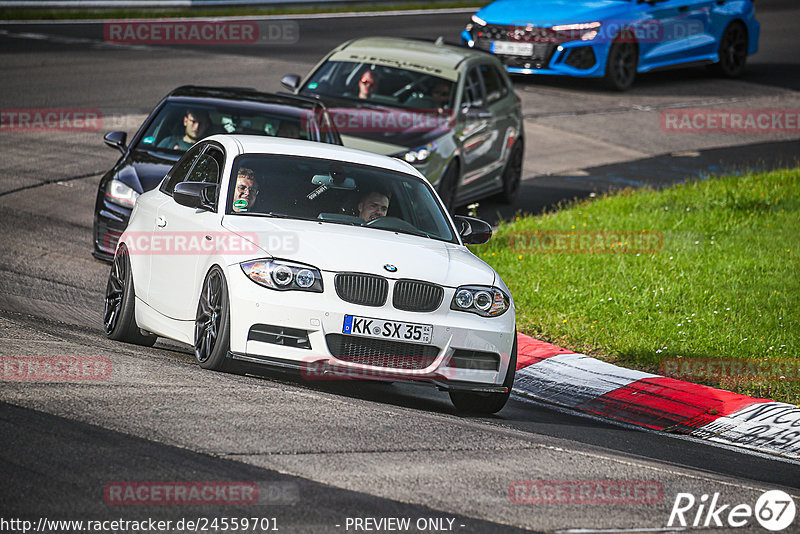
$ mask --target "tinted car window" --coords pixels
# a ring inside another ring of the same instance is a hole
[[[307,127],[309,122],[308,117],[313,121],[312,110],[289,109],[286,116],[249,106],[238,107],[234,105],[214,106],[203,104],[190,104],[175,102],[169,102],[160,109],[135,148],[141,150],[146,150],[173,153],[181,153],[186,149],[179,140],[185,141],[186,130],[185,119],[188,110],[193,110],[207,118],[208,124],[199,136],[199,140],[211,135],[223,133],[273,136],[311,140],[317,140],[310,135]]]
[[[369,83],[375,83],[373,91],[364,101],[376,103],[393,107],[410,108],[435,109],[448,106],[449,102],[443,102],[435,97],[444,90],[448,96],[452,92],[453,82],[437,76],[415,71],[364,62],[329,61],[317,70],[302,89],[301,94],[321,95],[354,100],[362,100],[359,96],[359,85],[369,72]]]
[[[484,105],[483,91],[479,74],[477,68],[472,68],[468,73],[465,79],[464,92],[464,97],[462,101],[462,105],[479,107]]]
[[[496,68],[490,65],[480,65],[479,70],[483,79],[486,92],[486,100],[488,105],[499,100],[506,96],[508,93],[508,89],[496,69]]]
[[[171,196],[176,184],[186,180],[185,179],[200,154],[202,150],[202,146],[195,146],[184,155],[175,165],[169,174],[168,179],[161,189],[161,191]]]
[[[429,185],[425,181],[403,173],[376,167],[308,157],[271,155],[247,155],[238,157],[233,166],[226,212],[240,216],[254,216],[263,215],[312,220],[324,223],[353,225],[365,227],[365,231],[380,230],[418,235],[451,242],[457,242],[444,213],[435,199]],[[239,169],[254,171],[257,188],[262,194],[251,209],[245,212],[232,212],[233,196]],[[387,216],[368,221],[359,217],[358,205],[371,193],[377,192],[389,197]]]

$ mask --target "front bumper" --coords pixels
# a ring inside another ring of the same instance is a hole
[[[437,310],[430,312],[413,312],[396,309],[392,306],[393,280],[389,279],[389,297],[383,306],[376,307],[353,304],[340,300],[334,288],[334,273],[322,271],[324,293],[280,292],[257,285],[246,276],[237,263],[228,267],[228,280],[231,308],[230,356],[235,359],[271,366],[297,370],[308,380],[341,380],[358,379],[423,382],[432,384],[442,389],[458,389],[476,391],[506,391],[502,385],[508,368],[515,335],[515,314],[513,303],[502,316],[491,318],[449,309],[456,289],[445,287],[442,302]],[[431,343],[425,345],[397,341],[385,342],[367,337],[342,334],[345,315],[351,315],[410,323],[432,325]],[[383,364],[365,364],[358,361],[387,362]]]
[[[101,207],[95,213],[93,228],[93,256],[98,259],[105,261],[112,261],[114,256],[119,238],[124,231],[128,224],[132,210],[103,200]]]
[[[606,42],[591,43],[590,41],[571,41],[562,43],[535,43],[533,47],[534,53],[529,56],[495,54],[505,66],[508,72],[516,74],[562,75],[568,76],[597,78],[605,75],[605,63],[610,44]],[[461,35],[462,45],[486,51],[491,51],[491,40],[487,39],[475,38],[469,31],[464,30]]]

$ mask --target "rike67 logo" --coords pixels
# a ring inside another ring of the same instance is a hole
[[[667,526],[694,527],[744,527],[751,524],[754,518],[764,528],[770,531],[781,531],[792,525],[796,515],[796,506],[791,496],[781,490],[773,490],[763,493],[752,507],[748,504],[733,505],[728,503],[723,504],[720,500],[720,493],[714,493],[712,497],[704,493],[698,500],[692,493],[678,493],[672,508]]]

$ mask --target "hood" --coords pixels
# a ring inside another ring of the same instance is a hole
[[[429,281],[440,285],[453,287],[468,284],[493,285],[496,276],[492,268],[471,253],[466,248],[456,244],[384,230],[310,221],[240,216],[231,215],[223,217],[222,226],[246,238],[257,236],[259,246],[268,256],[305,263],[327,272],[357,272],[374,274],[394,279],[408,278]],[[396,273],[389,273],[384,268],[388,263],[397,267]]]
[[[536,26],[550,26],[558,24],[573,24],[600,21],[628,11],[635,5],[633,1],[615,0],[536,0],[532,2],[528,0],[497,0],[478,11],[476,15],[490,24],[505,25],[519,25],[532,24]]]
[[[122,166],[120,167],[116,178],[142,193],[156,188],[178,158],[174,156],[171,158],[165,155],[157,155],[148,151],[132,150]]]

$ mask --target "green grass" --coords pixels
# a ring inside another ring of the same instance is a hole
[[[800,379],[797,350],[800,335],[800,168],[765,173],[723,177],[685,183],[665,189],[626,191],[564,206],[555,212],[536,217],[517,217],[516,221],[502,225],[491,242],[472,250],[496,269],[508,284],[516,302],[518,330],[524,333],[621,365],[658,373],[666,359],[740,360],[751,365],[765,360],[793,364],[794,374],[786,377],[698,376],[687,379],[742,393],[800,404]],[[558,242],[543,238],[550,231],[561,231],[562,241],[584,239],[581,251],[553,254]],[[597,230],[617,233],[622,242],[613,243],[608,237],[598,242]],[[632,250],[641,244],[635,240],[650,239],[650,250]]]
[[[360,3],[358,2],[332,5],[328,4],[301,4],[273,7],[237,7],[233,6],[197,8],[163,9],[151,8],[147,9],[139,8],[120,9],[114,8],[96,9],[46,8],[0,8],[0,20],[35,20],[110,19],[151,18],[182,17],[265,16],[296,14],[356,12],[374,12],[394,10],[436,9],[474,7],[477,11],[483,4],[472,1],[446,0],[439,2],[435,1],[430,3],[406,2],[379,4]]]

